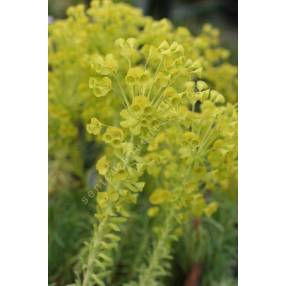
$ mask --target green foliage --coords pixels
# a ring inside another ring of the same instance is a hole
[[[78,250],[81,246],[84,240],[88,239],[90,237],[92,224],[92,215],[95,210],[93,205],[86,206],[81,203],[81,193],[74,190],[72,191],[65,191],[54,193],[49,199],[49,236],[48,240],[49,244],[49,282],[56,282],[56,285],[65,285],[73,281],[73,268],[77,261]]]
[[[203,273],[201,281],[201,285],[235,285],[235,270],[237,266],[237,213],[236,200],[227,196],[219,194],[216,194],[217,199],[220,203],[220,207],[216,214],[212,217],[202,219],[198,221],[191,221],[184,226],[184,234],[181,238],[177,246],[176,257],[176,263],[182,269],[178,272],[186,273],[192,269],[193,265],[201,265],[203,269]]]
[[[124,4],[114,4],[110,1],[93,1],[87,12],[82,5],[69,8],[67,20],[59,21],[49,27],[49,128],[50,190],[56,195],[64,190],[87,190],[77,203],[81,205],[77,218],[80,222],[82,208],[97,208],[92,222],[93,232],[83,248],[79,248],[80,239],[71,241],[79,256],[75,271],[75,286],[112,285],[140,286],[166,285],[168,276],[172,274],[173,259],[181,246],[185,255],[180,258],[184,275],[192,267],[192,263],[202,263],[210,271],[203,277],[204,285],[208,285],[209,281],[220,283],[221,279],[230,275],[227,269],[233,262],[228,258],[228,240],[231,250],[235,249],[234,227],[226,223],[229,209],[236,205],[237,175],[237,139],[236,68],[227,62],[229,52],[219,46],[219,32],[207,24],[200,35],[196,37],[182,27],[175,29],[168,20],[157,21],[141,15],[141,11]],[[199,228],[194,227],[193,221],[201,221]],[[222,80],[223,75],[229,80]]]

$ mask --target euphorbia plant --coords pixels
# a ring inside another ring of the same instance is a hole
[[[167,273],[168,267],[167,260],[171,258],[172,241],[177,239],[177,228],[192,217],[199,217],[205,214],[209,216],[217,209],[217,202],[207,202],[204,191],[215,184],[220,184],[220,178],[216,175],[226,162],[226,156],[230,157],[233,165],[235,159],[234,128],[237,120],[235,108],[231,104],[225,105],[225,98],[215,90],[210,90],[206,82],[200,80],[202,69],[198,64],[185,56],[184,47],[176,42],[170,43],[164,41],[158,46],[144,46],[139,48],[135,38],[121,39],[115,41],[115,54],[95,55],[91,58],[92,74],[88,83],[95,97],[120,97],[122,101],[122,109],[118,111],[121,118],[116,126],[109,126],[94,117],[87,126],[88,133],[96,135],[108,145],[105,154],[97,163],[98,172],[105,177],[106,189],[97,192],[97,210],[94,234],[83,255],[77,282],[78,285],[104,285],[110,276],[114,257],[113,250],[119,247],[122,226],[128,219],[130,206],[137,203],[138,197],[144,190],[145,183],[153,180],[156,187],[149,198],[152,205],[147,213],[150,217],[158,216],[154,223],[154,229],[157,233],[150,255],[146,262],[142,263],[137,279],[129,285],[157,285],[159,278]],[[150,175],[144,177],[144,172]]]
[[[54,166],[65,166],[62,176],[75,175],[84,181],[86,170],[82,150],[95,141],[105,147],[98,161],[94,149],[88,152],[90,167],[96,160],[97,180],[94,191],[83,196],[83,202],[96,204],[93,234],[80,253],[80,257],[76,270],[76,286],[106,285],[161,285],[165,276],[170,273],[174,245],[179,238],[188,234],[184,231],[186,225],[203,217],[209,217],[219,209],[219,201],[215,201],[213,193],[223,192],[227,194],[236,191],[237,147],[236,68],[227,63],[228,52],[218,46],[218,31],[207,24],[199,37],[194,37],[184,28],[174,29],[168,20],[156,21],[141,15],[140,11],[123,4],[113,4],[109,1],[93,1],[90,9],[86,12],[83,6],[69,8],[68,19],[55,24],[50,30],[50,116],[51,180],[58,174]],[[147,235],[138,238],[140,250],[131,247],[127,262],[122,252],[128,247],[128,242],[123,239],[134,225],[134,217],[145,222]],[[61,180],[65,188],[69,188],[70,181]],[[53,188],[61,188],[57,179]],[[222,75],[228,77],[227,81],[222,80]],[[119,275],[120,270],[126,274]]]

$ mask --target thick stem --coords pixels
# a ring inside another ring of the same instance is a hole
[[[191,269],[191,270],[188,275],[185,281],[184,286],[197,286],[199,285],[199,281],[202,273],[202,268],[200,264],[194,264]]]

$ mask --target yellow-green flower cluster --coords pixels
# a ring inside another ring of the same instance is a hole
[[[91,117],[98,116],[110,124],[119,119],[114,112],[124,99],[114,96],[106,100],[98,101],[96,97],[103,97],[115,91],[117,95],[121,88],[111,78],[118,71],[117,78],[119,82],[125,81],[128,86],[128,90],[132,90],[135,96],[143,94],[138,94],[138,84],[143,84],[146,92],[151,82],[149,73],[145,71],[143,65],[134,67],[126,72],[130,65],[139,61],[141,56],[137,49],[141,46],[140,52],[145,55],[146,61],[153,70],[159,65],[164,55],[164,67],[169,69],[168,74],[158,71],[153,89],[162,88],[171,81],[170,77],[183,69],[188,73],[188,67],[198,67],[195,71],[198,75],[204,70],[203,77],[213,88],[223,95],[228,102],[236,103],[237,95],[237,68],[226,61],[230,53],[219,46],[219,31],[209,25],[205,25],[200,35],[194,36],[186,29],[182,27],[175,29],[169,20],[155,21],[148,17],[144,17],[141,11],[123,3],[114,4],[110,1],[97,1],[93,0],[89,9],[85,9],[83,5],[69,8],[67,13],[68,17],[66,20],[59,20],[49,26],[49,140],[51,160],[60,160],[63,152],[67,153],[65,160],[69,160],[72,171],[82,178],[78,169],[83,169],[84,162],[78,161],[79,153],[78,145],[85,144],[90,138],[82,140],[82,126],[88,123]],[[144,127],[145,119],[136,129],[129,121],[130,126],[135,132]],[[178,93],[170,98],[171,102],[176,102],[181,95],[181,89]],[[183,65],[183,53],[190,60]],[[61,189],[61,185],[52,187]],[[118,54],[123,57],[115,59]],[[89,86],[85,83],[90,79]],[[156,117],[153,122],[156,126]],[[116,86],[111,86],[111,81]],[[93,90],[91,94],[89,87]],[[97,74],[90,77],[93,73]],[[73,158],[77,158],[76,162]]]
[[[113,221],[115,217],[127,219],[130,215],[130,206],[137,203],[138,198],[146,183],[152,181],[156,187],[149,195],[150,207],[146,214],[158,222],[154,229],[165,234],[164,239],[170,250],[172,241],[176,236],[178,226],[193,217],[210,216],[217,210],[218,204],[206,196],[207,191],[211,191],[215,188],[225,188],[224,180],[233,174],[227,170],[227,162],[224,155],[231,154],[231,165],[236,166],[236,149],[234,140],[236,121],[236,110],[230,103],[226,104],[224,96],[217,91],[209,88],[207,82],[201,79],[203,70],[199,64],[186,56],[183,46],[175,42],[164,41],[146,52],[146,45],[139,49],[135,38],[127,38],[126,40],[120,39],[115,41],[115,46],[127,47],[128,53],[124,53],[118,48],[114,54],[109,56],[118,68],[111,71],[102,73],[102,67],[91,70],[92,79],[97,78],[97,86],[102,86],[107,80],[112,88],[104,97],[116,97],[122,101],[121,108],[117,112],[120,116],[116,127],[105,124],[106,128],[102,128],[102,119],[92,118],[87,127],[88,132],[96,136],[107,144],[105,155],[97,162],[97,170],[105,178],[107,189],[97,193],[97,224],[92,242],[93,248],[82,265],[83,285],[89,281],[100,284],[109,278],[101,275],[102,268],[110,269],[113,259],[108,247],[103,247],[111,242],[105,232],[113,237],[111,249],[119,247],[121,227]],[[157,278],[157,265],[144,265],[135,285],[151,285]],[[159,264],[169,255],[164,250],[159,256],[155,246],[156,256]],[[88,261],[101,253],[102,259],[95,261],[89,266]],[[213,152],[219,152],[218,164],[213,164]],[[147,181],[141,180],[146,172],[149,176]],[[163,81],[164,85],[157,85],[158,80]],[[90,89],[94,92],[94,86],[90,84]],[[218,174],[223,173],[225,177],[221,178]]]

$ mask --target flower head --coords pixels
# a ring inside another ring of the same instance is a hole
[[[98,97],[106,96],[110,91],[112,88],[112,84],[111,80],[107,77],[103,77],[99,79],[92,77],[89,80],[89,86],[95,96]]]
[[[124,135],[123,131],[119,128],[115,127],[108,127],[108,128],[103,136],[103,140],[107,143],[109,143],[113,145],[114,146],[119,146],[119,144],[123,141]]]
[[[87,132],[91,134],[96,135],[100,134],[100,132],[102,127],[102,123],[96,118],[92,118],[90,123],[88,124],[87,125]]]
[[[99,174],[103,175],[107,175],[106,174],[108,170],[109,164],[107,160],[106,156],[103,156],[103,157],[99,159],[96,165],[96,169],[98,170]]]

